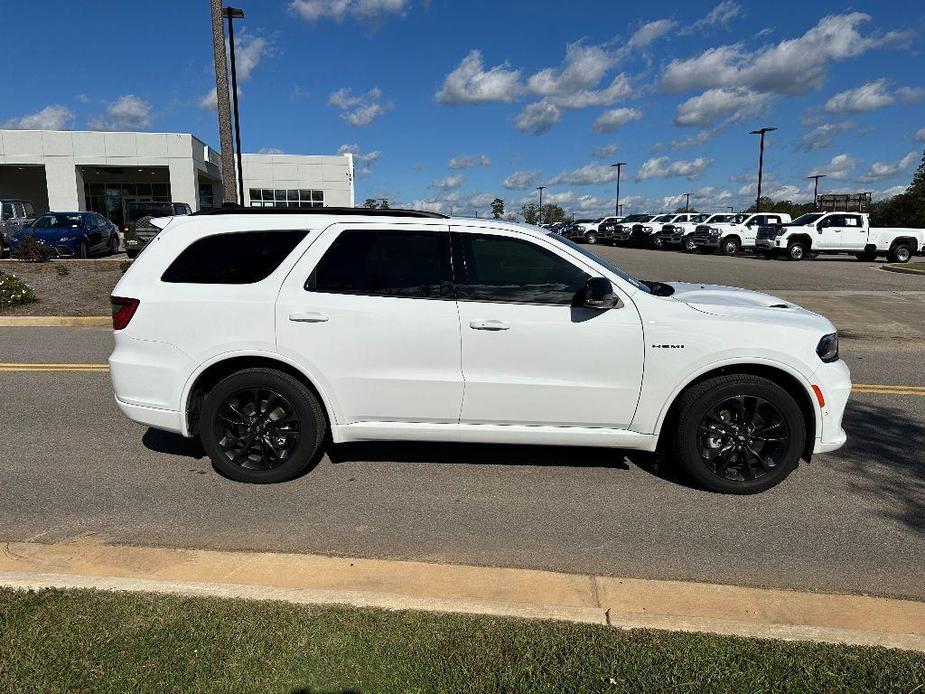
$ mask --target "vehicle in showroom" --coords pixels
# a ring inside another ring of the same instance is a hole
[[[145,246],[161,230],[150,223],[152,218],[189,215],[193,212],[188,204],[177,202],[139,201],[133,201],[128,203],[126,211],[126,220],[123,226],[124,240],[124,245],[127,256],[132,259],[137,256]]]
[[[31,201],[15,198],[2,198],[0,202],[0,259],[8,252],[10,245],[10,239],[23,227],[35,219],[34,207]]]
[[[871,261],[883,255],[892,263],[905,263],[925,246],[925,229],[907,228],[871,228],[867,213],[849,213],[843,212],[823,213],[817,212],[802,215],[790,223],[761,227],[757,234],[756,246],[758,251],[767,257],[783,256],[792,260],[799,260],[819,254],[852,253],[861,261]]]
[[[649,234],[649,244],[652,248],[661,249],[665,247],[663,232],[667,229],[673,230],[673,225],[678,225],[689,224],[693,219],[702,217],[703,216],[695,213],[683,213],[679,214],[668,214],[655,218],[650,225],[653,229]]]
[[[689,215],[689,219],[682,221],[676,220],[670,224],[663,225],[662,230],[657,233],[661,243],[654,244],[657,248],[664,249],[679,247],[691,252],[697,249],[693,243],[692,234],[700,224],[707,224],[713,221],[719,222],[729,220],[735,215],[727,214],[698,213]]]
[[[744,213],[736,215],[730,220],[723,222],[711,222],[698,225],[692,237],[693,243],[697,250],[703,252],[710,252],[721,250],[724,255],[732,256],[744,249],[755,250],[758,230],[762,227],[785,224],[791,221],[790,215],[783,213]]]
[[[616,227],[614,231],[612,241],[621,244],[634,243],[644,237],[643,227],[657,216],[653,214],[641,213],[626,216]]]
[[[496,220],[458,219],[418,211],[323,208],[290,210],[252,208],[153,220],[162,230],[120,280],[112,297],[115,346],[109,361],[117,405],[132,421],[200,439],[218,471],[245,482],[280,482],[298,475],[319,458],[324,442],[396,440],[597,446],[665,452],[704,487],[721,492],[756,493],[775,485],[812,454],[835,450],[847,440],[840,423],[851,387],[847,366],[839,359],[837,334],[829,320],[774,296],[726,287],[639,280],[581,246],[535,227]],[[573,350],[582,345],[581,359],[550,359]]]
[[[19,230],[10,240],[10,252],[12,256],[18,255],[21,245],[29,238],[46,247],[48,256],[62,258],[86,258],[97,255],[116,254],[119,250],[119,241],[118,228],[109,220],[94,212],[48,212],[37,217],[33,222]]]

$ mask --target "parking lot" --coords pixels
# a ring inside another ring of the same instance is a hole
[[[218,476],[197,443],[131,424],[116,411],[105,368],[46,366],[56,364],[104,365],[111,348],[111,332],[104,328],[0,328],[0,381],[4,398],[0,444],[0,539],[45,542],[100,542],[206,548],[310,552],[349,556],[401,558],[835,591],[925,599],[925,400],[921,345],[925,323],[925,285],[920,277],[889,273],[845,255],[798,263],[603,247],[596,248],[631,272],[645,279],[700,281],[767,290],[829,316],[844,335],[842,352],[860,389],[853,396],[844,422],[850,443],[836,453],[818,456],[770,492],[748,497],[719,496],[688,486],[667,462],[645,455],[594,449],[416,444],[363,444],[334,449],[314,470],[290,483],[266,486],[241,485]]]

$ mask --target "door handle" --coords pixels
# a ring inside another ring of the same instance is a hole
[[[481,320],[470,321],[470,328],[477,330],[498,331],[508,330],[510,328],[510,324],[506,322],[498,320],[489,320],[485,321]]]
[[[330,319],[328,315],[318,312],[305,312],[303,313],[293,313],[289,314],[289,320],[293,322],[312,323],[319,323],[326,322]]]

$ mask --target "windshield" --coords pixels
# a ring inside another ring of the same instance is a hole
[[[657,222],[666,223],[671,221],[676,216],[671,214],[662,215],[658,217],[651,221]]]
[[[134,222],[144,217],[155,217],[172,216],[174,213],[171,203],[165,203],[149,202],[147,203],[130,203],[127,212],[127,217],[126,221],[129,223]]]
[[[732,221],[737,224],[743,223],[751,215],[743,214],[738,214],[733,217]]]
[[[46,214],[38,218],[33,224],[34,228],[48,228],[63,229],[80,228],[82,225],[82,216],[78,214]]]
[[[642,214],[635,214],[627,217],[623,220],[624,223],[645,222],[652,220],[652,215]]]
[[[715,215],[709,218],[711,223],[724,223],[729,222],[733,220],[735,216],[728,214],[722,215]]]
[[[704,214],[694,216],[691,220],[692,222],[697,223],[706,222],[710,217],[710,215]]]
[[[821,213],[807,213],[798,217],[790,223],[790,225],[797,226],[812,225],[824,215]]]
[[[556,233],[549,233],[548,237],[557,241],[586,257],[601,265],[638,289],[647,293],[652,293],[650,288],[641,281],[631,276],[622,269],[605,258],[594,253]]]

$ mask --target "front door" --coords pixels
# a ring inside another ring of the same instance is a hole
[[[519,232],[453,227],[454,264],[462,340],[462,367],[465,386],[461,424],[503,424],[627,428],[632,420],[640,393],[643,361],[643,339],[639,313],[626,296],[621,307],[603,311],[573,306],[575,295],[597,271],[552,242]]]
[[[844,236],[843,230],[844,224],[844,215],[840,214],[835,214],[824,217],[817,225],[817,233],[813,246],[821,250],[834,250],[843,248]]]
[[[333,224],[311,245],[284,282],[276,306],[278,350],[301,364],[331,399],[338,425],[374,421],[457,424],[463,393],[459,320],[453,293],[449,234],[447,224]]]

